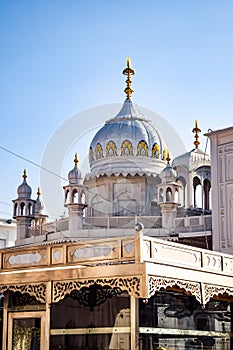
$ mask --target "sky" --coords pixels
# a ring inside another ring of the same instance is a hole
[[[17,187],[22,181],[23,169],[27,168],[27,180],[33,190],[32,197],[36,198],[37,187],[41,185],[41,172],[39,167],[48,151],[48,146],[55,135],[60,144],[51,156],[51,166],[46,162],[46,167],[53,171],[52,163],[61,162],[62,166],[57,177],[67,178],[67,173],[73,166],[74,148],[78,148],[80,164],[86,161],[89,143],[97,129],[104,121],[105,113],[101,114],[101,106],[116,106],[124,101],[125,77],[121,74],[126,64],[126,58],[131,56],[132,66],[137,74],[132,78],[134,92],[132,99],[138,105],[153,111],[159,115],[177,131],[187,150],[192,150],[194,138],[191,131],[197,118],[203,134],[209,130],[221,129],[232,125],[233,107],[233,23],[232,19],[233,2],[225,0],[146,0],[142,1],[102,0],[95,1],[67,0],[50,0],[26,1],[1,0],[0,5],[0,101],[1,123],[0,154],[1,166],[0,181],[0,217],[9,218],[12,214],[12,199],[17,198]],[[72,135],[70,144],[66,143],[64,153],[60,151],[64,141],[62,133],[59,139],[59,130],[64,130],[73,116],[77,116],[77,122],[70,131]],[[94,127],[87,125],[86,114],[91,108]],[[205,149],[207,141],[206,136],[200,136],[201,148]],[[75,142],[74,133],[77,129],[77,142]],[[61,191],[65,181],[61,180]]]

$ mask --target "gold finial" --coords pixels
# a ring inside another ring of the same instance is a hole
[[[163,160],[165,160],[167,156],[167,150],[165,148],[163,151]]]
[[[39,198],[41,194],[41,192],[40,187],[38,187],[37,194]]]
[[[135,72],[131,67],[131,62],[130,58],[127,58],[127,68],[124,69],[123,72],[124,75],[127,75],[126,83],[127,85],[123,92],[125,92],[128,99],[130,99],[131,95],[134,91],[131,87],[132,81],[130,76],[135,74]]]
[[[23,176],[22,176],[25,181],[27,177],[26,170],[27,169],[24,169]]]
[[[194,144],[196,149],[198,149],[199,143],[200,145],[199,139],[199,135],[198,135],[201,131],[201,130],[198,125],[198,120],[195,120],[195,128],[191,131],[196,134],[195,135],[195,137],[194,135],[195,139]]]
[[[170,164],[170,160],[171,160],[169,151],[167,149],[167,157],[166,158],[167,164]]]
[[[74,162],[76,166],[78,162],[79,162],[78,157],[78,156],[77,152],[75,153],[75,157]]]

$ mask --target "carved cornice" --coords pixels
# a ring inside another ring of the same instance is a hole
[[[176,286],[195,296],[198,301],[202,304],[201,284],[198,282],[194,282],[183,280],[174,279],[162,277],[159,277],[149,276],[148,285],[149,293],[149,297],[153,296],[155,293],[163,288],[165,289],[169,287],[173,287]]]
[[[233,296],[233,288],[221,286],[216,285],[204,284],[203,286],[204,294],[203,299],[203,303],[204,305],[209,302],[209,300],[215,296],[223,295],[232,296]]]
[[[66,295],[70,294],[74,290],[79,290],[84,287],[88,287],[94,284],[97,284],[101,286],[108,286],[112,288],[119,288],[123,291],[126,291],[129,295],[133,295],[140,298],[140,277],[125,277],[127,278],[99,279],[79,280],[62,282],[58,281],[54,282],[53,287],[53,302],[58,302],[63,299]]]
[[[41,283],[39,284],[29,284],[5,285],[1,285],[0,288],[0,293],[3,294],[7,291],[19,292],[23,294],[26,293],[30,295],[30,296],[34,296],[39,302],[44,303],[46,302],[46,285],[45,283]]]

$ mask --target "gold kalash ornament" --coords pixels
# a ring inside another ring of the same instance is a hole
[[[200,144],[199,139],[199,135],[198,135],[201,131],[201,130],[198,125],[198,120],[195,120],[195,128],[191,131],[196,134],[195,135],[195,137],[194,135],[195,139],[194,144],[196,149],[198,149],[198,147]]]
[[[127,85],[123,92],[125,92],[128,99],[132,98],[131,97],[131,95],[134,91],[131,87],[132,82],[131,77],[131,75],[134,75],[135,73],[134,69],[131,68],[131,62],[130,58],[127,58],[126,63],[127,61],[127,68],[124,69],[123,72],[124,75],[127,75],[126,83]]]

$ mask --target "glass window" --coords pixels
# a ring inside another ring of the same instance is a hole
[[[100,305],[92,307],[82,305],[80,301],[73,295],[66,298],[60,302],[51,306],[51,326],[50,349],[55,349],[98,350],[108,350],[119,349],[130,350],[130,299],[128,295],[113,296],[104,301],[104,296]],[[97,299],[101,300],[100,294]]]
[[[140,300],[139,324],[140,340],[140,350],[155,349],[159,346],[165,347],[165,349],[183,348],[184,349],[228,349],[228,344],[230,344],[231,324],[231,306],[229,302],[220,300],[211,300],[204,309],[197,300],[193,296],[171,291],[158,292],[147,301]],[[224,342],[224,347],[221,346]]]

